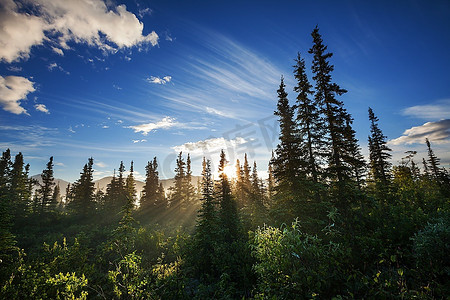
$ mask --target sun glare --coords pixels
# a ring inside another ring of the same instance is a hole
[[[228,178],[230,179],[236,177],[236,170],[235,166],[230,165],[226,165],[224,168],[223,173],[225,173]]]

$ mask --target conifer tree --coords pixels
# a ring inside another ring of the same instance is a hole
[[[114,172],[113,177],[111,181],[107,186],[104,203],[105,209],[111,211],[114,215],[120,212],[122,208],[126,205],[127,201],[126,192],[123,177],[123,173],[125,169],[122,161],[120,165],[119,177],[117,178],[115,174],[115,169]]]
[[[353,130],[351,127],[352,120],[350,115],[344,107],[343,102],[336,98],[348,92],[333,82],[331,74],[334,70],[334,66],[328,62],[333,54],[328,52],[317,27],[316,27],[311,34],[313,38],[313,45],[309,51],[313,56],[312,71],[314,75],[315,85],[315,94],[314,101],[319,108],[319,111],[324,118],[325,131],[324,138],[326,152],[323,153],[323,157],[327,161],[326,178],[331,181],[335,204],[341,211],[349,210],[349,203],[354,196],[352,189],[357,183],[357,173],[359,177],[359,171],[357,168],[364,164]]]
[[[301,147],[301,143],[294,117],[294,108],[289,103],[285,89],[283,76],[278,91],[278,99],[277,108],[275,114],[278,118],[280,129],[279,143],[275,151],[275,156],[271,161],[273,168],[273,172],[275,180],[277,193],[277,203],[285,207],[283,209],[291,208],[295,197],[301,192],[300,182],[305,179],[305,173],[300,171],[305,165],[302,160],[302,156],[300,151]]]
[[[246,152],[244,155],[244,162],[242,170],[242,183],[246,196],[245,194],[246,198],[250,192],[251,188],[251,178],[250,174],[251,172],[251,168],[248,161],[247,154]]]
[[[126,183],[125,188],[127,196],[128,198],[129,196],[130,201],[136,202],[136,185],[134,177],[134,172],[133,161],[131,161],[130,170],[128,175],[126,179]]]
[[[366,172],[366,163],[364,158],[361,153],[361,149],[356,138],[356,133],[351,126],[353,121],[350,115],[348,113],[345,123],[344,137],[346,146],[343,152],[343,159],[345,163],[349,166],[350,172],[350,178],[356,185],[360,191],[364,184],[364,180]]]
[[[53,157],[50,157],[49,161],[45,170],[41,173],[42,182],[38,191],[39,196],[40,208],[41,213],[47,210],[52,210],[56,207],[56,203],[52,203],[53,186],[55,185],[53,174]]]
[[[84,165],[82,172],[80,174],[80,178],[71,186],[70,193],[70,201],[67,206],[76,213],[85,216],[92,213],[95,209],[95,203],[94,199],[95,195],[95,185],[93,181],[93,159],[92,157],[88,159],[88,163]]]
[[[268,168],[268,172],[267,193],[270,204],[272,200],[275,192],[275,185],[273,172],[272,161],[274,158],[274,154],[272,150],[272,156],[270,162],[269,160]]]
[[[430,172],[433,178],[439,180],[441,176],[440,163],[440,159],[436,157],[431,147],[431,145],[427,137],[426,142],[428,154],[428,158],[427,162],[429,167]]]
[[[215,264],[215,260],[216,256],[215,251],[218,241],[218,224],[214,198],[214,185],[211,172],[211,161],[203,158],[202,167],[203,165],[202,176],[202,189],[201,208],[198,213],[198,217],[193,242],[192,252],[190,256],[194,270],[194,276],[199,277],[203,280],[207,281],[218,276],[217,266]]]
[[[450,195],[450,176],[448,172],[443,168],[440,167],[440,159],[435,155],[433,149],[432,151],[431,145],[428,139],[426,139],[426,143],[428,152],[428,159],[427,161],[428,163],[431,176],[440,186],[443,193],[443,195]]]
[[[172,193],[170,197],[170,206],[181,210],[181,206],[184,199],[185,191],[185,186],[186,186],[185,182],[186,178],[185,167],[186,164],[182,156],[182,152],[180,152],[177,158],[176,163],[177,164],[175,169],[174,184],[170,189]]]
[[[191,205],[194,200],[195,194],[195,190],[193,185],[192,184],[192,176],[191,163],[190,154],[188,153],[186,161],[186,171],[184,192],[185,194],[184,201],[185,201],[187,205]]]
[[[157,205],[160,199],[159,184],[159,177],[157,169],[158,167],[157,158],[155,156],[152,161],[148,161],[146,168],[146,178],[142,196],[140,202],[140,209],[146,209],[151,208]]]
[[[231,191],[230,183],[228,178],[224,170],[225,167],[228,163],[226,159],[225,153],[222,149],[220,156],[220,160],[218,169],[219,171],[219,178],[218,195],[217,194],[220,211],[220,221],[222,228],[223,232],[223,236],[225,243],[231,244],[238,234],[239,220],[237,213],[237,209],[236,204],[232,196]]]
[[[247,197],[246,196],[244,185],[244,174],[239,158],[238,160],[237,158],[235,167],[236,171],[235,181],[234,186],[234,192],[236,199],[237,205],[239,209],[243,208],[246,204]]]
[[[30,179],[28,177],[29,164],[24,165],[24,161],[22,153],[19,152],[16,156],[11,170],[11,184],[10,188],[11,192],[11,200],[13,204],[15,212],[15,217],[17,217],[24,214],[30,204],[31,198],[31,192],[29,188],[29,183]]]
[[[382,132],[378,124],[379,119],[375,115],[372,109],[369,107],[368,111],[369,115],[370,127],[370,135],[368,139],[369,152],[370,170],[369,174],[371,179],[375,184],[375,188],[380,194],[380,196],[385,195],[389,190],[389,186],[391,182],[391,177],[390,173],[391,169],[391,163],[388,161],[391,157],[390,151],[393,151],[387,146],[386,137]]]
[[[321,139],[324,133],[323,122],[318,109],[320,106],[309,98],[313,95],[312,87],[307,78],[304,59],[298,53],[294,67],[294,76],[297,80],[297,84],[294,88],[294,91],[298,93],[296,102],[297,114],[297,121],[299,128],[299,134],[303,141],[301,144],[303,159],[306,163],[305,165],[307,173],[312,179],[314,183],[318,183],[320,174],[320,158],[319,154],[323,151],[323,143]]]
[[[9,196],[9,187],[11,180],[10,176],[11,174],[11,157],[10,150],[8,149],[3,152],[0,161],[0,262],[7,257],[8,252],[14,248],[15,242],[15,236],[11,232],[11,228],[13,224],[12,215],[12,203]]]
[[[315,90],[315,103],[320,106],[321,112],[325,118],[328,137],[327,145],[330,150],[325,154],[328,161],[328,175],[331,179],[336,180],[341,183],[345,181],[348,171],[343,164],[342,155],[342,151],[344,147],[344,124],[346,112],[341,101],[337,100],[336,97],[348,92],[341,88],[335,83],[332,82],[331,72],[335,69],[328,61],[330,57],[334,54],[327,52],[327,46],[324,45],[320,34],[317,27],[312,31],[313,45],[309,52],[314,55],[312,67],[313,77],[316,83]]]

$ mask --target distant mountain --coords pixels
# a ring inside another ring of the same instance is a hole
[[[108,176],[95,181],[94,180],[95,188],[99,189],[106,193],[106,188],[107,186],[111,181],[113,177],[112,176]],[[172,178],[170,179],[164,179],[160,180],[165,190],[167,194],[167,192],[170,186],[174,185],[174,179]],[[139,199],[144,186],[145,184],[146,183],[138,180],[135,180],[136,185],[136,189],[138,197]],[[191,182],[195,187],[197,184],[198,180],[201,180],[202,176],[192,176]]]
[[[108,176],[94,181],[95,187],[97,189],[99,189],[106,193],[106,187],[111,181],[113,177],[112,176]],[[55,182],[60,188],[60,193],[62,197],[65,197],[67,187],[70,183],[64,180],[55,178]],[[174,185],[174,179],[172,178],[170,179],[164,179],[160,180],[163,186],[167,194],[167,192],[170,186]],[[139,198],[144,187],[145,183],[139,180],[135,180],[136,185],[136,189],[138,197]],[[203,177],[200,176],[193,176],[191,181],[192,185],[196,186],[198,181]],[[30,177],[36,180],[42,185],[42,181],[41,174]],[[38,185],[34,185],[33,192],[35,192],[39,187]]]
[[[57,186],[58,184],[60,188],[60,192],[61,196],[65,196],[67,187],[69,184],[70,183],[64,180],[55,178],[55,182]],[[40,184],[42,184],[42,179],[41,174],[38,174],[30,177],[35,180]],[[35,185],[33,188],[33,194],[39,187],[39,185]]]

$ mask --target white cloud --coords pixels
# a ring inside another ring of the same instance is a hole
[[[52,51],[61,56],[64,56],[64,53],[62,49],[56,47],[52,47]]]
[[[108,129],[110,127],[107,125],[103,125],[102,128],[104,129]]]
[[[230,118],[234,118],[234,115],[229,113],[227,113],[223,111],[218,110],[210,107],[205,107],[206,111],[210,114],[218,115],[218,116]]]
[[[0,76],[0,104],[4,110],[16,114],[28,114],[26,110],[20,105],[20,101],[26,99],[28,94],[35,91],[34,83],[26,78],[19,76],[8,76],[4,77]]]
[[[49,70],[52,70],[58,66],[57,63],[51,63],[48,67]]]
[[[170,76],[164,76],[163,78],[152,76],[151,77],[146,79],[149,83],[158,84],[165,84],[171,81],[172,77]]]
[[[450,117],[450,99],[445,99],[443,100],[439,100],[432,104],[424,105],[419,105],[410,107],[403,110],[402,113],[404,115],[430,120],[430,119],[434,120],[449,119]]]
[[[18,72],[22,71],[22,67],[14,66],[9,66],[7,69],[12,72]]]
[[[211,151],[223,149],[235,148],[239,145],[247,143],[247,142],[244,138],[240,137],[231,140],[227,140],[222,137],[220,138],[212,138],[195,142],[190,142],[177,146],[171,148],[177,152],[183,151],[181,152],[198,153],[207,153]]]
[[[164,117],[162,120],[155,123],[149,123],[133,126],[129,126],[126,128],[130,128],[134,130],[135,133],[140,132],[144,135],[146,135],[150,132],[159,129],[167,129],[173,127],[180,126],[181,124],[175,121],[175,118],[169,117]]]
[[[140,18],[142,18],[146,15],[151,15],[152,11],[150,8],[146,8],[144,9],[140,9],[138,13]]]
[[[132,139],[133,143],[138,143],[147,142],[147,140],[146,139],[143,139],[139,140],[133,140]]]
[[[61,55],[63,49],[70,49],[69,42],[86,43],[91,46],[95,46],[109,52],[114,52],[118,49],[149,44],[153,46],[158,44],[158,35],[153,31],[143,36],[143,23],[138,20],[136,16],[127,10],[125,5],[112,6],[101,0],[81,0],[77,1],[55,0],[36,0],[27,2],[31,7],[34,14],[20,12],[23,4],[8,0],[3,0],[3,8],[0,12],[0,61],[11,62],[22,59],[28,59],[32,46],[41,45],[46,41],[53,43],[52,50]]]
[[[72,133],[76,133],[75,129],[74,131],[71,125],[68,130],[68,131]]]
[[[428,122],[420,126],[413,127],[405,131],[402,136],[395,139],[389,141],[388,144],[393,145],[408,144],[412,144],[416,143],[423,144],[427,138],[432,142],[436,144],[441,144],[450,143],[450,119],[446,119],[436,122]]]
[[[105,162],[97,161],[99,162],[95,162],[94,165],[98,167],[103,168],[107,167],[107,164],[103,163]]]
[[[50,114],[49,110],[47,108],[44,104],[37,104],[34,106],[36,110],[47,114]]]
[[[55,68],[64,73],[68,75],[70,75],[70,72],[69,72],[65,70],[60,66],[56,63],[50,63],[52,64],[48,65],[48,69],[51,71],[53,71]]]

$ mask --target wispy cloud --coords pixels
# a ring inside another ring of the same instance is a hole
[[[146,81],[150,83],[157,84],[165,84],[171,81],[172,77],[170,76],[165,76],[162,78],[154,76],[149,77],[151,78],[146,78]]]
[[[12,72],[18,72],[22,71],[22,67],[14,66],[8,66],[7,69],[8,70]]]
[[[443,99],[431,104],[423,105],[419,105],[406,108],[402,112],[403,115],[410,116],[418,118],[430,120],[434,120],[449,119],[450,117],[450,99]]]
[[[11,150],[16,149],[13,151],[23,151],[39,149],[55,145],[56,137],[59,133],[58,129],[41,126],[37,125],[21,126],[0,125],[0,130],[2,134],[2,140],[5,141],[8,146],[5,148],[11,148]]]
[[[50,114],[49,110],[47,108],[44,104],[37,104],[34,106],[36,110],[47,114]]]
[[[131,141],[135,144],[136,143],[148,142],[147,141],[146,139],[143,139],[139,140],[133,140]]]
[[[129,128],[133,129],[136,133],[140,132],[144,135],[147,135],[149,132],[154,131],[158,129],[168,129],[174,127],[176,127],[182,125],[174,119],[176,118],[168,117],[169,116],[165,117],[161,120],[157,122],[153,123],[147,123],[134,126],[130,126],[126,127]]]
[[[393,145],[422,143],[423,144],[426,138],[436,144],[443,144],[450,143],[450,119],[445,119],[440,121],[434,122],[428,122],[420,126],[413,127],[405,131],[402,136],[395,139],[389,141],[388,144]]]
[[[0,12],[0,61],[11,62],[22,59],[28,59],[32,46],[41,45],[46,40],[53,44],[52,50],[61,55],[63,49],[70,49],[69,42],[88,44],[109,52],[114,52],[118,49],[149,44],[153,46],[158,44],[158,35],[153,31],[143,36],[143,23],[133,14],[127,10],[125,5],[111,6],[101,0],[83,1],[58,1],[36,0],[28,3],[31,7],[26,13],[21,10],[21,5],[11,0],[7,0],[3,3],[3,8]]]
[[[108,166],[108,165],[103,162],[99,161],[98,161],[94,163],[95,166],[100,168],[104,168]]]
[[[248,121],[259,115],[261,111],[267,111],[268,103],[272,104],[276,98],[276,91],[282,71],[257,51],[220,34],[196,27],[198,34],[189,44],[178,44],[189,59],[183,59],[178,65],[177,84],[170,89],[152,89],[148,92],[167,101],[162,104],[173,109],[194,112],[202,112],[213,117],[219,116],[242,121]]]
[[[247,142],[244,138],[238,137],[234,139],[228,140],[222,137],[220,138],[212,138],[195,142],[190,142],[177,146],[171,148],[177,152],[181,152],[179,151],[190,153],[208,153],[211,151],[230,148],[230,147],[234,148],[238,146]]]
[[[0,104],[4,110],[16,114],[28,114],[25,108],[21,107],[21,100],[25,100],[28,94],[35,91],[34,84],[35,83],[24,77],[18,76],[5,76],[7,77],[0,76]]]
[[[52,64],[48,65],[48,69],[51,71],[54,71],[52,70],[56,69],[68,75],[70,75],[70,72],[67,71],[60,66],[56,63],[50,63]]]

